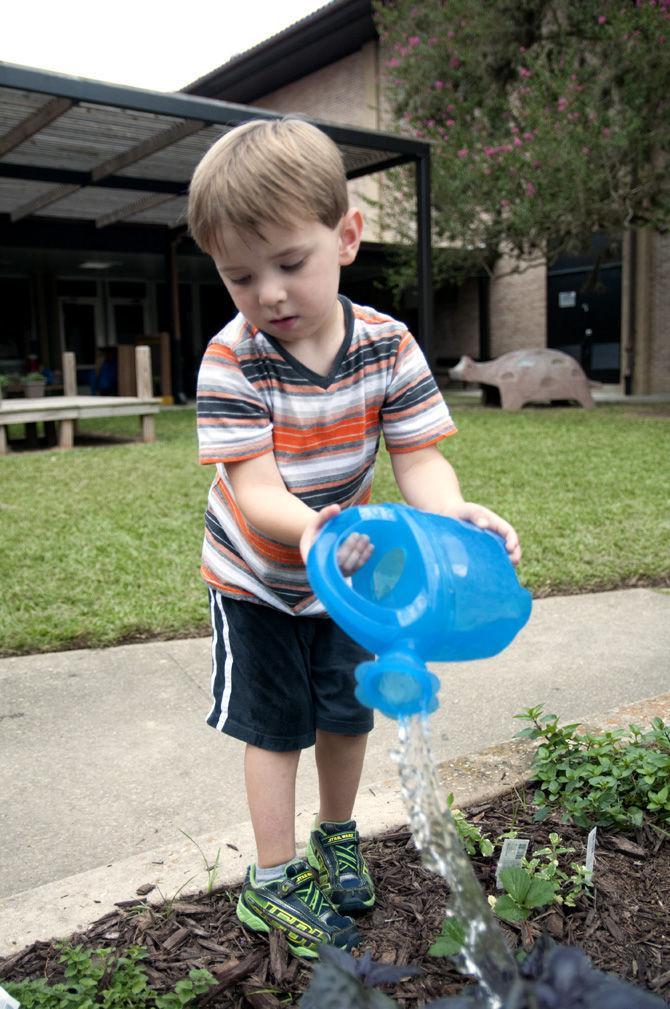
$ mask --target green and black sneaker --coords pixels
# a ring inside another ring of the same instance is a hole
[[[355,820],[342,823],[323,822],[311,833],[307,851],[308,862],[318,871],[320,885],[339,912],[346,914],[371,908],[375,902],[374,886],[364,858],[360,851],[360,842]]]
[[[301,957],[317,958],[319,944],[329,944],[348,951],[360,943],[360,937],[352,919],[339,913],[320,888],[313,869],[302,859],[295,859],[287,865],[284,877],[263,885],[256,884],[254,865],[249,868],[237,905],[236,912],[238,919],[251,930],[268,933],[272,927],[285,933],[291,953]]]

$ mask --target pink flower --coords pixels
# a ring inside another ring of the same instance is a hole
[[[601,14],[598,18],[598,24],[602,25],[606,23],[606,16],[602,15]]]
[[[397,67],[400,65],[400,61],[395,57],[391,57],[393,58],[389,59],[387,65],[391,67]]]
[[[415,47],[420,44],[421,40],[419,36],[415,35],[408,38],[408,45],[411,47]]]
[[[440,80],[436,80],[433,85],[434,89],[437,90],[442,90],[444,87],[444,81]]]
[[[449,64],[451,68],[456,69],[461,65],[461,62],[459,58],[454,56],[450,59]]]
[[[500,202],[500,207],[505,208],[509,206],[509,200],[505,199],[501,199]]]
[[[532,196],[536,195],[536,186],[531,182],[527,182],[525,186],[526,191],[527,195]]]
[[[533,139],[533,133],[529,131],[525,132],[524,132],[523,136],[525,140],[529,141]]]
[[[564,97],[560,97],[557,102],[557,107],[560,112],[564,111],[568,104],[568,100]]]
[[[463,158],[467,157],[468,153],[468,149],[466,148],[462,148],[457,152],[457,156],[462,159]]]
[[[607,126],[602,129],[602,136],[606,138],[610,137],[610,130]]]
[[[455,122],[453,119],[448,119],[446,122],[447,127],[451,127],[457,124]]]
[[[528,68],[524,67],[520,67],[519,70],[519,76],[523,78],[528,78],[531,76],[531,72]]]
[[[435,46],[438,42],[438,38],[434,36],[433,36],[428,39],[428,44],[431,46]]]
[[[518,137],[515,137],[514,142],[514,146],[519,147],[521,147],[523,144],[522,140]]]

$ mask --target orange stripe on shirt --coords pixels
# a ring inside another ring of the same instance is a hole
[[[397,447],[389,445],[388,441],[386,446],[390,454],[405,454],[417,451],[424,448],[436,445],[445,438],[450,437],[458,431],[455,426],[453,429],[421,444],[413,444],[407,447]]]
[[[347,418],[332,424],[315,428],[299,429],[294,427],[290,428],[275,424],[273,428],[273,434],[275,450],[285,452],[302,452],[311,448],[323,448],[348,442],[355,438],[360,438],[367,430],[376,429],[379,422],[379,412],[376,408],[366,411],[363,415]]]
[[[264,537],[250,527],[245,517],[224,483],[220,478],[216,484],[234,517],[237,525],[244,537],[254,548],[260,554],[267,558],[287,567],[302,567],[303,563],[299,548],[287,545],[279,544]]]

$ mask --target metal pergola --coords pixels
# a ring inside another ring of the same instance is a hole
[[[132,250],[140,232],[158,234],[167,243],[185,234],[186,195],[193,170],[211,144],[233,126],[254,119],[281,118],[277,112],[178,93],[160,93],[78,78],[0,62],[0,244],[30,244],[29,236],[39,233],[38,224],[68,226],[79,236],[114,231],[117,243],[127,232],[128,250]],[[314,121],[340,148],[349,180],[404,164],[416,165],[418,276],[418,339],[429,358],[433,315],[430,230],[430,145],[397,135]]]

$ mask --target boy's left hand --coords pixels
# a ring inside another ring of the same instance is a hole
[[[364,565],[374,551],[368,536],[358,533],[351,533],[339,549],[337,555],[338,566],[345,577],[350,576]],[[300,549],[303,560],[306,564],[308,554],[323,525],[331,518],[340,513],[341,509],[338,505],[333,504],[326,507],[319,512],[304,530],[300,542]]]
[[[511,524],[489,509],[476,503],[464,501],[449,510],[449,516],[455,518],[470,522],[481,529],[488,529],[498,534],[504,539],[506,549],[513,564],[517,565],[521,558],[521,548],[518,536]]]

